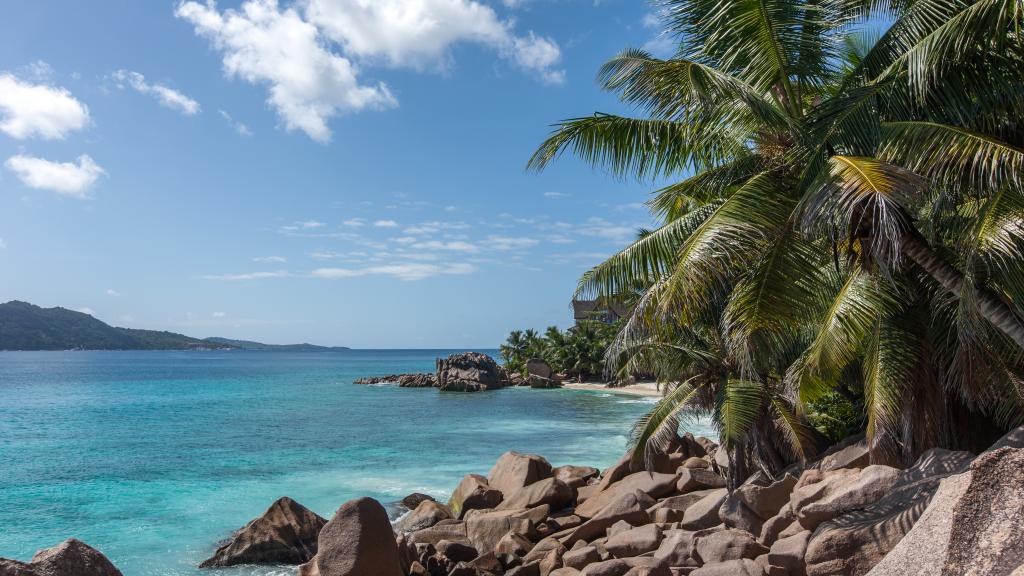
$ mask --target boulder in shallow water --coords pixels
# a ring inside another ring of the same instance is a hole
[[[437,386],[443,391],[452,391],[471,392],[494,389],[503,387],[504,383],[502,372],[494,359],[487,355],[475,352],[467,352],[450,355],[447,359],[437,359]]]
[[[76,539],[71,538],[56,546],[38,551],[29,563],[0,558],[0,576],[122,576],[121,572],[99,551]]]
[[[451,518],[451,512],[448,507],[433,500],[426,500],[421,502],[415,509],[404,516],[395,524],[395,529],[402,532],[411,532],[428,528],[443,520]]]
[[[547,362],[542,359],[536,358],[530,358],[527,362],[526,367],[528,375],[533,376],[537,376],[544,379],[554,379],[554,372],[551,366]]]
[[[218,548],[212,557],[202,562],[199,568],[222,567],[243,564],[303,564],[316,555],[318,534],[326,523],[325,519],[288,497],[282,497],[274,502],[261,516],[253,520],[235,534],[228,543]]]
[[[370,498],[361,498],[345,502],[336,512],[332,519],[324,526],[319,535],[316,562],[320,576],[402,576],[399,551],[386,510],[379,502]]]
[[[423,501],[428,500],[434,501],[436,499],[431,496],[420,493],[412,493],[404,497],[400,502],[401,505],[410,510],[415,510],[418,505]]]

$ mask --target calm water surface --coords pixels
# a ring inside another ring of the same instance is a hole
[[[390,503],[415,490],[445,498],[464,473],[486,473],[501,452],[511,449],[542,454],[554,463],[606,466],[622,455],[630,423],[651,406],[651,400],[586,391],[510,389],[478,394],[440,393],[436,390],[352,385],[353,378],[397,372],[432,371],[435,358],[449,351],[400,351],[305,352],[0,352],[0,556],[27,560],[35,551],[74,536],[100,549],[127,575],[207,575],[222,576],[292,574],[294,569],[249,567],[200,572],[194,567],[212,552],[216,543],[263,511],[274,499],[287,494],[327,518],[345,500],[364,494]]]

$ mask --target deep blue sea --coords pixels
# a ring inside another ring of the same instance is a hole
[[[287,494],[327,518],[345,500],[365,494],[390,503],[415,490],[445,498],[464,473],[486,473],[500,454],[509,449],[542,454],[554,464],[606,466],[622,455],[631,422],[651,406],[651,400],[591,391],[510,389],[476,394],[441,393],[436,390],[354,385],[351,381],[362,376],[433,370],[435,358],[449,351],[352,351],[317,353],[237,352],[0,352],[0,556],[26,560],[37,550],[74,536],[103,551],[127,576],[212,574],[195,568],[226,536],[263,511],[274,499]],[[223,576],[292,574],[293,568],[242,568],[213,571]]]

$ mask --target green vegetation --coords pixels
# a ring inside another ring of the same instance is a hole
[[[607,62],[598,81],[640,112],[637,118],[600,114],[561,122],[529,164],[541,170],[567,151],[620,177],[671,181],[648,202],[662,224],[582,276],[579,296],[612,298],[640,291],[639,302],[608,351],[612,368],[654,373],[671,391],[636,427],[637,458],[656,449],[682,419],[705,415],[714,421],[739,479],[754,467],[773,472],[818,450],[826,440],[864,422],[874,462],[904,464],[932,446],[978,449],[1002,428],[1022,422],[1024,399],[1024,313],[1024,123],[1024,13],[1018,0],[922,0],[915,2],[859,2],[855,0],[660,0],[665,32],[681,40],[676,56],[665,61],[631,48]],[[892,24],[879,35],[881,20]]]
[[[198,339],[171,332],[112,327],[88,314],[59,307],[51,308],[42,308],[26,302],[12,301],[0,305],[0,350],[177,350],[222,349],[301,351],[317,351],[342,349],[316,346],[308,344],[286,345],[270,345],[254,342],[216,338]]]
[[[564,332],[553,326],[549,327],[542,336],[532,329],[511,332],[505,343],[500,346],[500,353],[506,369],[526,376],[526,362],[532,358],[542,359],[548,363],[554,371],[579,380],[601,379],[604,369],[604,354],[612,342],[618,330],[616,326],[597,321],[584,321]]]

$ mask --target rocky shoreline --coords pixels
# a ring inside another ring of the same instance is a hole
[[[501,456],[487,475],[467,474],[444,504],[419,493],[402,500],[409,512],[392,525],[383,504],[365,497],[344,503],[328,521],[287,497],[279,499],[200,565],[205,568],[251,564],[296,564],[299,576],[937,576],[965,575],[1022,576],[1024,565],[1024,429],[1013,430],[983,454],[931,449],[905,470],[870,464],[865,439],[853,437],[831,448],[814,461],[793,466],[774,478],[756,472],[731,493],[725,488],[730,460],[713,441],[688,434],[677,437],[648,469],[634,463],[631,452],[605,471],[583,466],[551,466],[544,457],[509,452]],[[40,552],[28,563],[0,559],[0,576],[120,576],[120,572],[98,551],[74,539]]]
[[[564,376],[555,373],[547,363],[539,359],[531,359],[527,364],[528,375],[524,376],[507,370],[486,354],[474,352],[463,352],[436,359],[436,373],[413,373],[366,377],[353,380],[354,385],[396,384],[401,387],[413,387],[418,388],[433,387],[442,391],[477,392],[497,389],[514,386],[528,386],[534,388],[558,388],[563,386]]]

